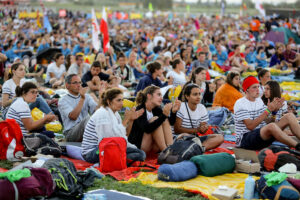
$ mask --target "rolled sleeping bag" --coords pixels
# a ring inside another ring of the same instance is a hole
[[[214,153],[216,154],[201,155],[195,156],[190,159],[193,163],[195,163],[198,169],[198,174],[209,177],[220,175],[227,173],[231,173],[234,171],[235,167],[235,158],[231,155],[227,153]]]
[[[184,161],[174,164],[163,164],[159,167],[158,172],[158,179],[163,181],[172,182],[176,182],[188,180],[193,178],[197,176],[197,168],[195,164],[193,162],[189,161]]]

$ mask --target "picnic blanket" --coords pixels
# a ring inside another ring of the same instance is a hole
[[[199,175],[195,178],[186,181],[180,182],[170,182],[158,181],[157,174],[153,173],[142,173],[136,178],[132,178],[127,181],[123,181],[123,183],[127,183],[140,182],[143,184],[150,185],[154,187],[162,188],[164,187],[182,189],[192,192],[201,194],[204,198],[213,199],[218,200],[211,195],[219,186],[226,186],[230,188],[234,188],[238,190],[238,194],[242,197],[244,190],[245,179],[249,176],[246,174],[238,173],[226,174],[218,176],[212,177],[206,177]],[[259,177],[252,176],[256,181]]]

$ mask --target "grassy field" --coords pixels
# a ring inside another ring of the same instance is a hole
[[[100,180],[96,180],[93,186],[87,189],[89,190],[86,191],[92,190],[105,188],[103,189],[114,190],[115,190],[129,193],[133,195],[135,195],[147,197],[154,200],[161,200],[165,199],[172,200],[205,200],[202,196],[191,193],[180,189],[162,188],[156,188],[149,186],[141,184],[140,182],[134,183],[125,184],[117,181],[111,177],[110,176],[106,176]],[[1,160],[0,161],[0,166],[1,168],[10,169],[13,167],[13,163],[9,161]]]

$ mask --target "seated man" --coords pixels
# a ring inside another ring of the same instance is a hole
[[[88,72],[90,68],[89,64],[85,63],[84,62],[84,57],[82,53],[77,53],[75,58],[76,60],[76,62],[72,64],[68,70],[67,75],[72,74],[76,74],[80,76],[81,77],[87,72]]]
[[[247,64],[245,60],[245,56],[244,54],[240,52],[240,47],[237,45],[235,45],[232,47],[234,51],[233,50],[230,54],[229,52],[228,59],[231,67],[231,71],[233,71],[241,73],[247,71],[249,67],[250,67],[252,71],[254,69],[252,68]]]
[[[76,74],[71,74],[66,77],[65,82],[66,87],[68,91],[68,94],[61,98],[58,103],[58,108],[60,112],[62,119],[64,127],[64,133],[68,142],[81,142],[83,137],[84,129],[90,117],[89,114],[93,114],[97,107],[97,104],[89,94],[86,94],[88,88],[81,88],[81,81],[80,77]]]
[[[103,81],[107,81],[108,82],[114,78],[114,76],[106,74],[102,72],[101,71],[101,65],[99,61],[94,61],[89,71],[84,74],[82,78],[82,86],[85,87],[89,86],[87,87],[91,90],[90,91],[94,92],[99,90],[99,88],[101,80]]]
[[[208,69],[210,67],[209,62],[206,58],[205,52],[202,52],[200,51],[197,56],[197,60],[193,61],[191,65],[192,65],[192,69],[197,69],[195,68],[201,67],[205,69]]]
[[[250,76],[245,78],[242,86],[245,93],[245,96],[236,101],[234,108],[234,112],[235,128],[237,136],[236,145],[242,148],[253,150],[259,150],[263,148],[267,147],[272,144],[272,142],[276,140],[289,146],[296,148],[296,150],[300,151],[300,143],[298,143],[284,132],[282,131],[286,128],[289,127],[292,133],[298,138],[300,138],[300,127],[296,118],[293,114],[289,113],[284,115],[278,122],[266,124],[265,121],[271,112],[277,110],[283,106],[284,99],[276,98],[265,106],[261,98],[259,98],[259,82],[254,76]]]

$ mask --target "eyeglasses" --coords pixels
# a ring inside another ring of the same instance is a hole
[[[82,84],[81,80],[80,82],[72,82],[71,84],[77,85],[78,84],[82,85],[80,84]]]

